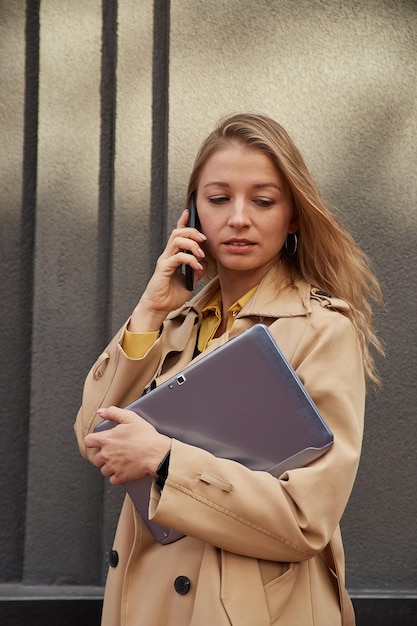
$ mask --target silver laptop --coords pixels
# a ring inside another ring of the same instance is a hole
[[[234,460],[254,470],[266,471],[277,477],[287,470],[305,466],[326,452],[333,444],[333,436],[296,374],[285,358],[265,325],[257,324],[191,364],[176,375],[126,407],[134,411],[155,426],[160,432],[189,444],[203,448],[217,456]],[[148,520],[149,495],[152,477],[143,479],[126,483],[125,488],[156,539],[162,543],[170,543],[183,535]],[[115,422],[107,421],[96,426],[97,431],[115,426]]]

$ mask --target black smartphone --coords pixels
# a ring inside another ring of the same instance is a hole
[[[195,194],[193,193],[190,198],[188,207],[189,213],[189,218],[187,224],[188,227],[196,228],[200,231],[200,226],[195,199]],[[189,291],[193,291],[194,287],[194,271],[188,264],[183,264],[181,267],[181,272],[185,279],[186,287]],[[187,251],[187,253],[192,254],[191,252]]]

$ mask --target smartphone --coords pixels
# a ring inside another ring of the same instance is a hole
[[[195,199],[195,194],[193,193],[190,198],[188,207],[189,213],[189,218],[187,224],[188,227],[196,228],[200,231],[200,226]],[[183,264],[181,267],[181,272],[185,279],[186,288],[190,291],[193,291],[194,287],[194,270],[188,264]],[[187,251],[187,253],[192,254],[191,252]]]

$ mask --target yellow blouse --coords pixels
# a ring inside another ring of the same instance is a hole
[[[197,347],[200,352],[203,352],[210,344],[222,320],[222,303],[220,290],[218,290],[203,309],[203,320],[200,328]],[[160,331],[137,333],[133,333],[127,330],[124,334],[122,345],[124,351],[129,358],[142,358],[157,339]],[[239,299],[228,309],[227,330],[231,328],[235,318],[257,289],[257,285]]]

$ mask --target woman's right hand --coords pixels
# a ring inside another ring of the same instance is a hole
[[[183,263],[191,266],[195,273],[195,286],[204,274],[206,267],[204,260],[205,254],[200,245],[206,240],[206,236],[194,228],[187,227],[188,210],[185,210],[182,214],[170,236],[165,249],[157,261],[155,270],[139,302],[133,312],[128,329],[134,333],[155,331],[159,329],[166,316],[185,302],[190,293],[186,287],[184,277],[181,273],[180,268]]]

